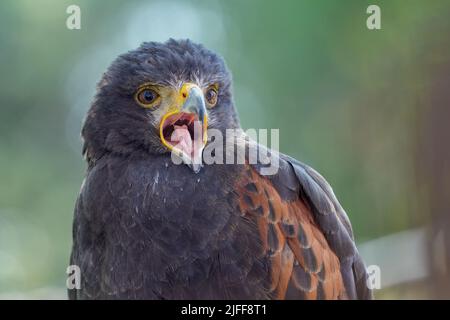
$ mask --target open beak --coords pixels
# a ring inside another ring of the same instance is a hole
[[[170,111],[163,116],[160,123],[160,139],[165,146],[183,160],[195,173],[199,172],[202,166],[202,153],[207,141],[207,114],[203,92],[197,85],[189,83],[185,83],[182,87],[179,93],[179,105],[174,111]]]

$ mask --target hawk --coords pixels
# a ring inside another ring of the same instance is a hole
[[[270,175],[261,174],[263,165],[257,161],[252,164],[247,157],[242,163],[202,164],[202,156],[211,141],[207,134],[213,129],[225,135],[227,129],[240,129],[239,119],[233,103],[230,73],[221,57],[201,45],[188,40],[170,40],[164,43],[149,42],[117,58],[102,77],[82,130],[83,152],[88,164],[87,173],[75,206],[73,226],[73,245],[70,264],[80,267],[81,288],[69,290],[69,299],[366,299],[372,296],[366,284],[366,268],[356,248],[349,219],[325,179],[312,168],[286,155],[268,150],[278,162],[278,171]],[[176,157],[189,165],[176,163]],[[242,139],[249,145],[251,139]]]

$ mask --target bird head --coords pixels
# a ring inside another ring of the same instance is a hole
[[[84,148],[87,158],[94,161],[106,153],[126,155],[131,153],[168,154],[173,153],[182,158],[196,173],[200,169],[203,149],[208,142],[208,129],[218,129],[225,134],[225,130],[239,128],[239,121],[232,102],[231,85],[231,76],[222,58],[199,44],[186,40],[177,41],[172,39],[164,43],[151,42],[142,44],[138,49],[119,56],[111,65],[103,76],[97,87],[97,93],[85,121],[82,132],[85,143]]]

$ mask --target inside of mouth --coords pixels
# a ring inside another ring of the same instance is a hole
[[[197,127],[201,131],[202,127],[196,115],[187,113],[178,113],[168,117],[162,125],[162,134],[164,139],[170,146],[179,150],[192,157],[195,155],[195,151],[200,147],[198,139],[200,136],[200,144],[201,142],[202,132],[195,134],[195,130]]]

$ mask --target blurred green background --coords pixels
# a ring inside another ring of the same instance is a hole
[[[80,128],[101,74],[118,54],[137,47],[142,41],[164,41],[170,38],[188,38],[201,43],[223,55],[233,73],[236,105],[244,128],[280,128],[280,150],[311,165],[328,179],[351,219],[358,245],[407,230],[434,230],[433,220],[443,222],[433,215],[433,203],[442,201],[443,213],[447,212],[445,195],[450,194],[449,183],[442,189],[442,176],[450,172],[438,153],[449,146],[432,144],[450,136],[445,120],[436,134],[433,119],[446,119],[446,90],[450,85],[447,71],[449,66],[450,1],[363,1],[316,0],[268,1],[158,1],[4,0],[0,5],[0,298],[65,298],[64,286],[71,243],[71,228],[73,208],[85,171],[85,164],[81,156]],[[425,274],[412,282],[394,283],[375,294],[381,298],[427,298],[435,296]],[[381,6],[382,30],[370,31],[366,26],[368,4]],[[66,8],[73,3],[81,7],[81,30],[68,30]],[[426,272],[433,257],[425,255],[412,264],[422,263]],[[443,168],[433,181],[431,171],[437,164]],[[432,198],[437,189],[446,191],[437,200]],[[414,248],[405,247],[404,254],[417,255]],[[402,257],[381,257],[393,263]],[[370,245],[363,253],[371,256]],[[441,100],[432,97],[443,95]]]

